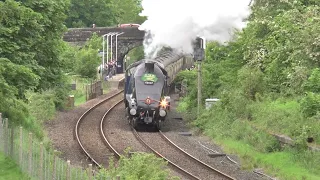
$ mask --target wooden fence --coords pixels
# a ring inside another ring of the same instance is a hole
[[[9,126],[9,120],[6,118],[3,119],[0,112],[0,150],[7,156],[12,158],[18,165],[22,171],[22,172],[27,174],[31,179],[48,180],[89,180],[108,179],[112,179],[107,177],[99,176],[97,171],[95,171],[90,163],[87,167],[80,167],[72,166],[70,161],[64,161],[58,157],[58,152],[46,148],[43,143],[38,141],[37,139],[33,137],[33,134],[20,127]],[[119,175],[115,179],[120,180]]]
[[[93,99],[103,94],[103,92],[102,81],[97,81],[95,82],[91,82],[90,84],[86,85],[86,101]]]

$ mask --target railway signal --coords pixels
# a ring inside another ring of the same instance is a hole
[[[197,96],[198,102],[197,114],[198,116],[200,115],[201,99],[201,67],[201,63],[205,58],[205,53],[206,43],[205,38],[201,37],[197,37],[193,45],[194,51],[193,57],[196,62],[197,60],[198,68],[198,98]]]

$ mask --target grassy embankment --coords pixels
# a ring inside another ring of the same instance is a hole
[[[233,103],[234,107],[223,108],[222,103],[216,104],[211,110],[205,111],[201,116],[191,123],[223,147],[226,152],[239,155],[241,159],[241,164],[243,169],[263,168],[269,174],[281,179],[290,180],[306,179],[313,180],[320,179],[320,152],[312,152],[306,149],[306,137],[312,135],[319,143],[319,134],[320,124],[313,118],[304,119],[299,110],[299,104],[294,100],[284,100],[256,102],[247,106],[239,99],[233,99],[239,103]],[[281,146],[277,140],[266,131],[274,133],[285,134],[291,137],[295,137],[295,147]],[[185,111],[187,101],[186,99],[179,104],[179,111]]]
[[[2,152],[0,152],[0,180],[16,180],[27,179],[27,176],[21,172],[21,171],[18,166],[14,163],[15,162],[7,157],[6,158]]]

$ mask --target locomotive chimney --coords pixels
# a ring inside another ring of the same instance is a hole
[[[154,72],[154,62],[146,62],[145,64],[145,68],[148,73],[153,72]]]

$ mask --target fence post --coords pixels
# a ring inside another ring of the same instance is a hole
[[[40,142],[40,160],[39,164],[40,162],[39,173],[39,179],[43,179],[43,161],[44,163],[43,154],[43,142]]]
[[[69,180],[70,180],[70,160],[67,160],[67,164],[66,173],[66,179]]]
[[[22,161],[23,157],[22,159],[23,149],[23,128],[24,127],[20,126],[20,142],[19,157],[19,161],[22,166],[23,164],[23,159]]]
[[[87,85],[85,85],[86,91],[86,101],[88,101],[88,90]]]
[[[118,174],[116,177],[116,180],[120,180],[120,176]]]
[[[13,159],[14,157],[14,128],[12,125],[11,129],[11,133],[10,146],[10,154]]]
[[[89,164],[88,173],[87,171],[88,175],[88,180],[92,180],[92,164]]]
[[[7,155],[8,151],[8,120],[6,117],[4,120],[4,128],[5,126],[4,131],[4,154]]]
[[[32,134],[30,131],[29,136],[29,142],[28,140],[29,148],[29,155],[28,153],[29,157],[29,163],[28,168],[29,166],[29,172],[32,178],[32,143],[33,145],[32,138]]]
[[[1,136],[0,141],[0,150],[5,150],[3,149],[2,149],[2,145],[4,148],[5,143],[4,145],[4,126],[2,117],[2,113],[0,113],[0,138]]]
[[[56,156],[57,150],[54,150],[53,157],[53,174],[52,179],[55,180],[56,178],[56,163],[57,157]]]

